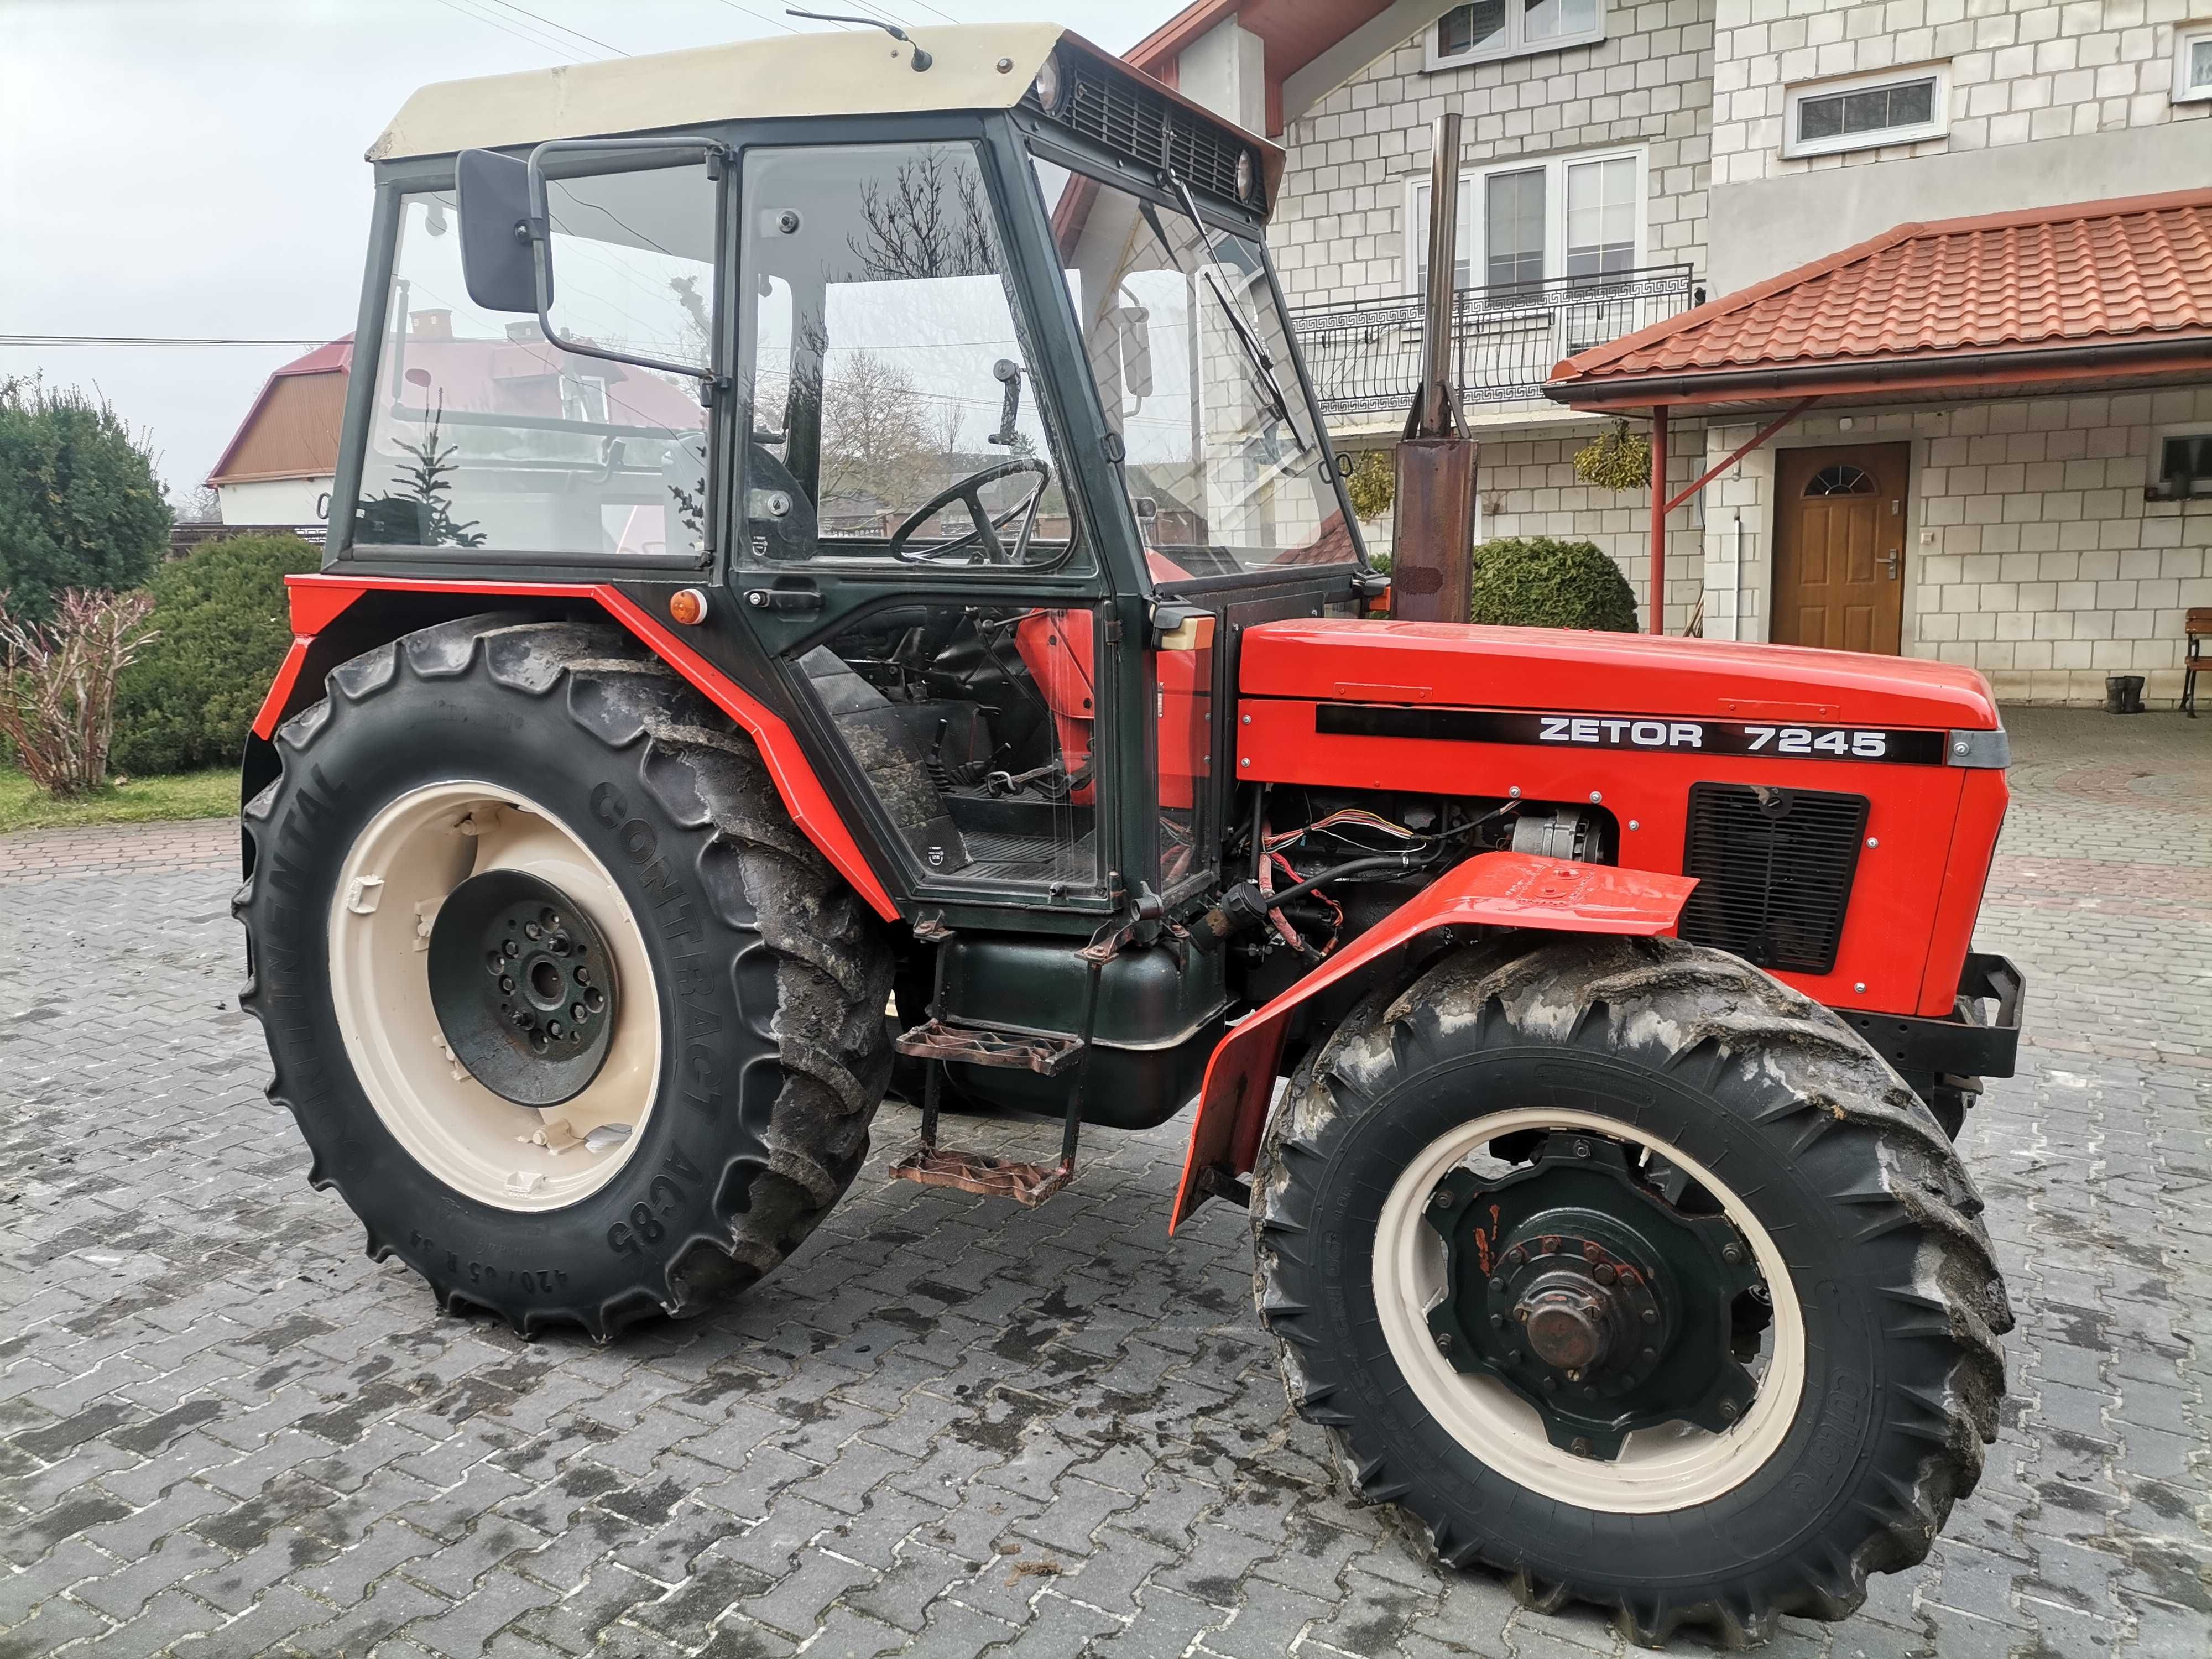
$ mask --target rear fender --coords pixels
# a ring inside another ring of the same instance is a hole
[[[475,608],[494,611],[519,600],[546,605],[562,615],[599,613],[625,628],[751,736],[794,823],[883,919],[896,921],[900,913],[830,799],[788,724],[708,660],[662,622],[611,583],[459,582],[307,574],[288,577],[295,638],[253,724],[244,786],[250,794],[274,769],[269,748],[278,724],[310,698],[314,689],[299,684],[317,637],[368,594],[462,596]],[[396,617],[386,637],[397,637],[423,622]],[[354,646],[357,652],[383,641],[369,637]]]
[[[1508,852],[1492,852],[1464,861],[1232,1030],[1213,1052],[1201,1089],[1182,1176],[1170,1221],[1171,1232],[1203,1201],[1202,1173],[1222,1165],[1241,1176],[1253,1167],[1269,1108],[1290,1014],[1301,1004],[1331,985],[1376,970],[1399,949],[1442,927],[1471,926],[1632,936],[1672,934],[1696,879],[1680,875],[1559,860]]]

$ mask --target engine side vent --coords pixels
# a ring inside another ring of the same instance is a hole
[[[1224,199],[1263,210],[1264,175],[1256,152],[1132,76],[1114,73],[1076,53],[1062,52],[1058,65],[1066,82],[1054,109],[1044,111],[1032,89],[1024,105],[1151,168],[1170,169],[1194,187]],[[1249,155],[1252,169],[1250,195],[1240,198],[1237,188],[1237,163]]]
[[[1817,974],[1832,970],[1850,896],[1869,805],[1864,795],[1703,781],[1692,787],[1683,872],[1699,879],[1685,908],[1679,933],[1686,940],[1727,951],[1761,967]]]

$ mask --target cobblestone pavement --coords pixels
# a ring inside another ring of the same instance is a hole
[[[0,1653],[405,1656],[1018,1654],[1572,1656],[1619,1646],[1597,1618],[1521,1612],[1493,1577],[1437,1576],[1333,1481],[1317,1433],[1291,1420],[1251,1310],[1243,1217],[1215,1204],[1170,1248],[1161,1227],[1178,1159],[1176,1130],[1096,1138],[1079,1184],[1036,1212],[883,1180],[883,1153],[911,1138],[912,1113],[887,1109],[875,1164],[791,1266],[722,1318],[634,1335],[608,1351],[442,1318],[406,1271],[363,1258],[360,1229],[334,1198],[309,1191],[293,1127],[262,1097],[265,1060],[234,1000],[240,970],[227,830],[198,826],[0,839]],[[2020,1315],[2003,1431],[1983,1484],[1923,1568],[1879,1580],[1864,1612],[1840,1628],[1791,1622],[1771,1652],[1962,1658],[2212,1652],[2212,1425],[2203,1392],[2212,1288],[2212,721],[2015,710],[2017,803],[1982,932],[2031,970],[2033,1048],[2021,1078],[1994,1085],[1966,1132]]]

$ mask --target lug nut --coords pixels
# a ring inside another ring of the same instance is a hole
[[[501,951],[504,956],[509,958],[514,958],[520,956],[520,946],[515,941],[509,939],[502,943]]]
[[[1724,1398],[1719,1402],[1719,1413],[1726,1419],[1733,1423],[1737,1418],[1741,1408],[1734,1399]]]
[[[1724,1261],[1731,1265],[1740,1264],[1743,1258],[1743,1250],[1738,1243],[1731,1243],[1724,1246],[1722,1254]]]
[[[1431,1207],[1441,1210],[1449,1209],[1455,1201],[1452,1193],[1448,1189],[1440,1188],[1433,1193],[1430,1200]]]
[[[1617,1278],[1616,1271],[1610,1263],[1600,1262],[1594,1270],[1594,1276],[1600,1284],[1611,1285]]]
[[[1583,1254],[1586,1261],[1596,1261],[1601,1254],[1600,1247],[1595,1241],[1585,1241],[1583,1247]]]
[[[516,988],[514,981],[511,975],[502,975],[498,981],[502,993],[512,994]]]
[[[1587,1437],[1577,1437],[1571,1441],[1570,1448],[1571,1453],[1577,1456],[1588,1457],[1593,1455],[1592,1444]]]
[[[1656,1325],[1658,1322],[1658,1314],[1656,1309],[1647,1307],[1642,1310],[1642,1322],[1647,1325]]]
[[[572,1018],[576,1024],[580,1024],[587,1018],[587,1012],[583,1003],[580,1001],[572,1005],[569,1011]]]
[[[590,970],[586,966],[580,963],[573,969],[573,977],[579,985],[588,985],[591,981]]]
[[[1435,1334],[1436,1346],[1442,1352],[1449,1352],[1453,1346],[1453,1340],[1450,1333],[1440,1331]]]
[[[1489,1289],[1494,1292],[1504,1292],[1507,1287],[1507,1282],[1503,1277],[1493,1277],[1488,1282]]]

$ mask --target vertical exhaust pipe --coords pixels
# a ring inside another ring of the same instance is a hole
[[[1467,435],[1455,384],[1455,260],[1462,117],[1455,112],[1437,117],[1432,126],[1432,155],[1421,375],[1396,453],[1392,615],[1398,619],[1463,623],[1469,621],[1476,479],[1476,443]]]

